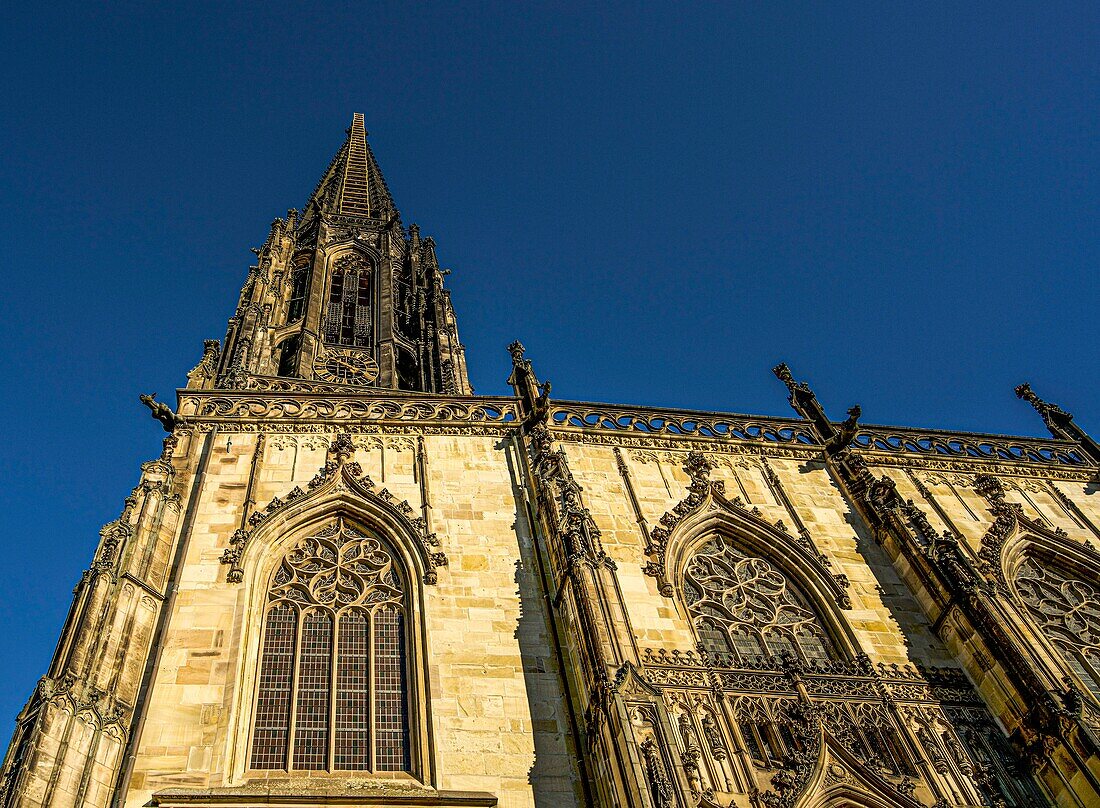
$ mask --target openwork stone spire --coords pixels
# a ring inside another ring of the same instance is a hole
[[[388,219],[399,214],[368,142],[363,113],[354,113],[351,125],[347,131],[348,137],[337,153],[308,202],[305,211],[305,216],[309,217],[316,210],[328,214]]]
[[[190,386],[294,392],[334,392],[333,385],[456,395],[472,394],[454,311],[444,280],[449,271],[439,266],[434,240],[421,237],[418,226],[405,228],[366,137],[363,114],[355,113],[344,142],[311,195],[300,217],[296,210],[275,221],[263,246],[255,250],[259,262],[250,269],[220,355],[208,343],[204,358],[189,379]]]

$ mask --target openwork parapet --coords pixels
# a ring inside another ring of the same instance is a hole
[[[1093,465],[1074,442],[1062,440],[941,431],[932,431],[906,428],[869,426],[859,430],[852,442],[855,448],[873,452],[914,454],[947,459],[967,459],[1032,463],[1047,465],[1067,465],[1077,467]]]

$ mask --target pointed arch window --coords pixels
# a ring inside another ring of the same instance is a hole
[[[836,658],[836,653],[820,619],[804,598],[784,575],[763,558],[745,555],[727,537],[719,535],[708,540],[695,551],[686,565],[684,576],[684,591],[688,608],[700,642],[709,653],[736,664],[755,666],[766,660],[789,655],[805,660],[826,660]]]
[[[1042,632],[1060,652],[1081,683],[1096,697],[1100,699],[1100,588],[1063,570],[1043,564],[1033,557],[1027,557],[1016,574],[1016,587],[1024,604]]]
[[[337,259],[333,265],[328,300],[322,325],[322,336],[326,343],[352,347],[370,347],[373,323],[371,314],[372,266],[369,260],[360,253],[348,253]]]
[[[291,278],[291,290],[288,304],[287,323],[292,323],[303,318],[310,273],[308,264],[294,268]]]
[[[385,543],[339,520],[300,542],[281,561],[269,589],[264,625],[250,763],[252,769],[300,771],[409,771],[410,764],[408,661],[405,625],[406,599],[402,578]]]
[[[277,375],[284,377],[288,377],[296,375],[298,360],[301,350],[301,334],[294,334],[282,342],[279,348],[279,361]]]

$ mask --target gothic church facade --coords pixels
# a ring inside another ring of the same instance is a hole
[[[167,433],[162,455],[146,463],[80,579],[52,661],[18,717],[0,779],[3,806],[376,806],[878,808],[1100,806],[1100,448],[1064,411],[1020,387],[1053,435],[1040,439],[864,425],[855,407],[844,421],[829,419],[809,387],[778,366],[796,417],[780,418],[572,402],[551,397],[519,343],[510,346],[512,397],[474,396],[435,243],[403,224],[356,114],[346,140],[302,211],[276,221],[250,269],[224,341],[208,341],[174,407],[143,397]]]

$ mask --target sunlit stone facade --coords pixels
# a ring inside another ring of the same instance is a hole
[[[403,226],[358,117],[306,207],[276,221],[247,277],[224,341],[208,341],[174,408],[145,399],[167,432],[162,456],[147,463],[79,583],[54,658],[20,716],[3,767],[2,800],[9,806],[600,806],[604,808],[1100,805],[1100,563],[1099,447],[1063,411],[1020,387],[1053,435],[1037,439],[880,427],[828,419],[809,387],[778,366],[796,417],[778,418],[577,403],[551,398],[518,342],[510,346],[512,397],[474,396],[433,240]]]

